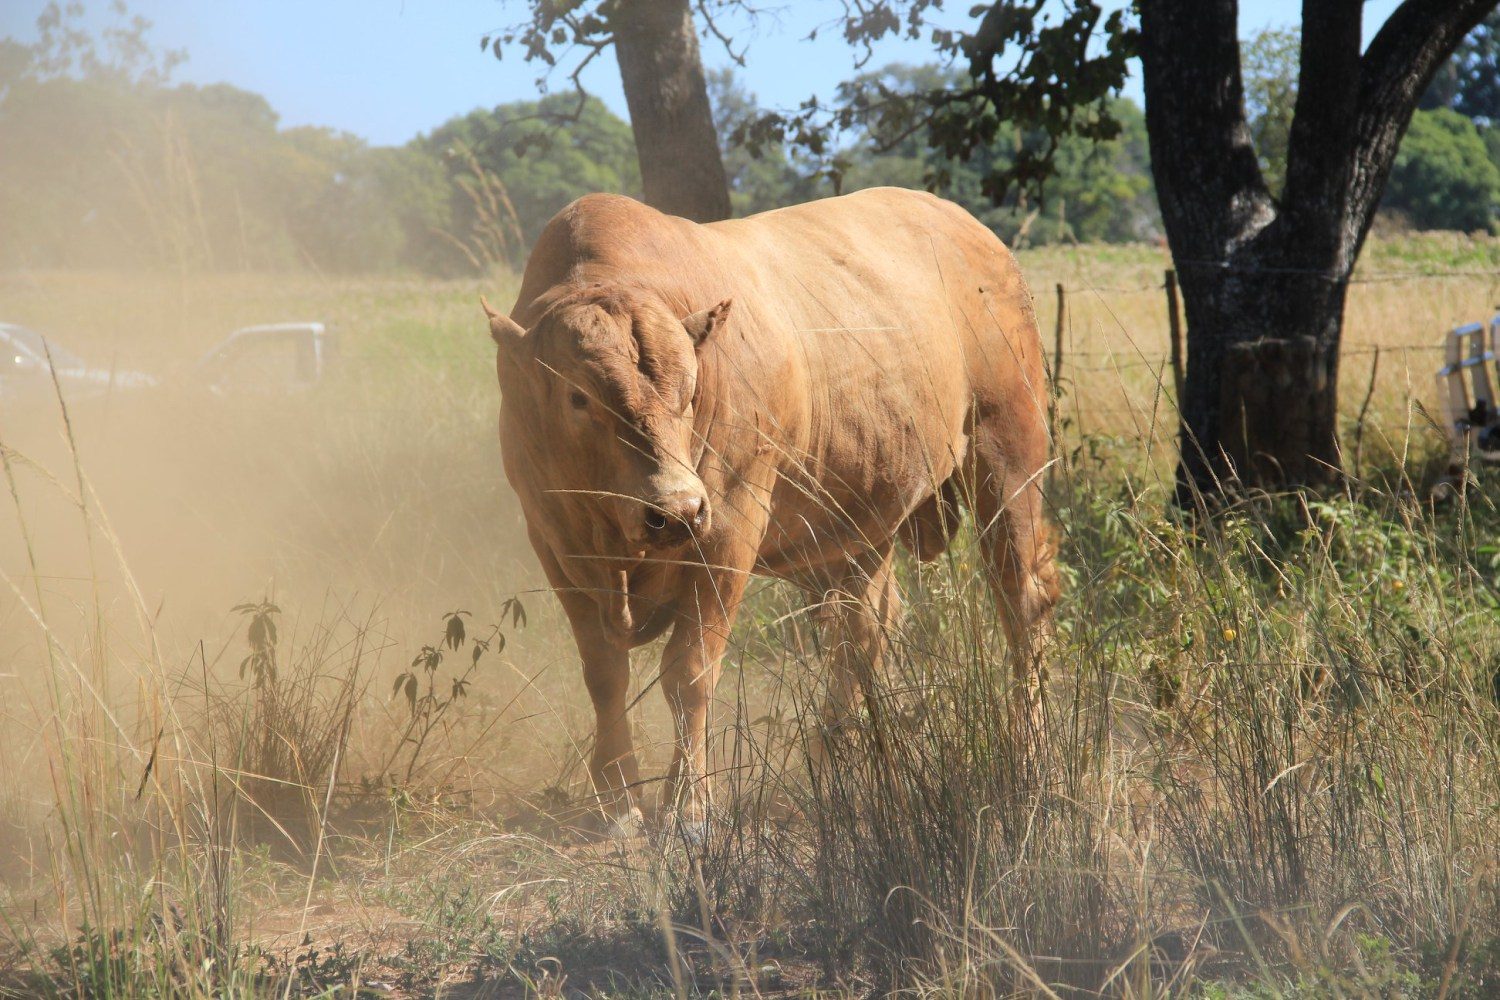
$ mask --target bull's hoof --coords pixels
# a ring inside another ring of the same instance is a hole
[[[695,847],[704,843],[708,836],[709,828],[707,819],[680,819],[674,825],[673,830],[688,844]]]
[[[667,838],[676,838],[691,846],[698,846],[705,842],[709,833],[709,821],[706,807],[695,803],[681,806],[665,806],[657,813],[657,823],[660,834]]]
[[[642,810],[638,807],[632,807],[629,811],[613,817],[609,823],[607,833],[610,839],[621,841],[637,839],[645,835],[646,831],[646,823]]]

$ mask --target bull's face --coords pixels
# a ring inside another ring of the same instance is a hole
[[[680,546],[708,532],[713,515],[703,482],[694,471],[700,454],[692,423],[698,376],[697,348],[726,320],[729,302],[681,320],[656,302],[637,295],[593,290],[569,294],[553,303],[529,332],[490,310],[492,334],[500,348],[498,363],[506,418],[530,458],[531,473],[568,508],[581,505],[596,519],[601,512],[629,552],[654,551]]]

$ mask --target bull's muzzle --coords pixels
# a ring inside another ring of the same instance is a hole
[[[711,515],[708,501],[700,495],[690,492],[681,492],[647,502],[642,507],[642,538],[648,547],[660,549],[679,545],[691,539],[700,537],[708,530]]]

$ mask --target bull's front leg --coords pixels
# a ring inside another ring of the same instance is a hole
[[[719,569],[698,572],[687,596],[679,605],[681,616],[662,657],[661,683],[675,724],[675,751],[663,797],[663,813],[669,817],[675,809],[678,819],[699,826],[706,818],[711,794],[707,763],[710,705],[733,624],[753,565],[753,549],[746,548],[743,559],[721,564]],[[743,569],[729,568],[743,562]]]
[[[538,534],[529,535],[539,560],[569,620],[582,665],[585,683],[595,712],[595,740],[589,763],[590,777],[605,819],[613,822],[617,833],[635,833],[643,826],[638,769],[627,712],[630,676],[628,647],[603,629],[596,596],[575,590],[561,570],[556,557]]]
[[[575,628],[586,686],[595,712],[595,739],[590,761],[590,776],[604,815],[614,821],[617,832],[628,834],[638,833],[644,823],[640,805],[638,768],[627,711],[630,676],[628,649],[611,640],[594,624],[592,635],[580,634],[586,631]]]

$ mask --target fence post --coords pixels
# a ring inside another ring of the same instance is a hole
[[[1060,396],[1060,383],[1063,360],[1063,340],[1066,306],[1066,294],[1064,285],[1060,282],[1056,284],[1057,311],[1054,341],[1053,372],[1054,396]]]
[[[1064,284],[1059,281],[1056,286],[1057,311],[1054,335],[1054,349],[1052,367],[1052,382],[1049,402],[1048,421],[1049,438],[1056,453],[1057,447],[1057,414],[1061,391],[1061,373],[1064,359],[1063,346],[1066,306],[1066,294]],[[1056,457],[1054,454],[1054,465],[1048,470],[1047,480],[1050,488],[1056,467]]]
[[[1164,284],[1167,299],[1170,337],[1170,358],[1173,374],[1176,406],[1181,414],[1184,403],[1185,370],[1182,343],[1177,276],[1174,269],[1167,269]]]
[[[1354,466],[1354,473],[1356,481],[1362,479],[1362,445],[1367,413],[1372,400],[1375,389],[1380,355],[1380,346],[1374,348],[1368,386],[1357,419],[1355,429]]]

